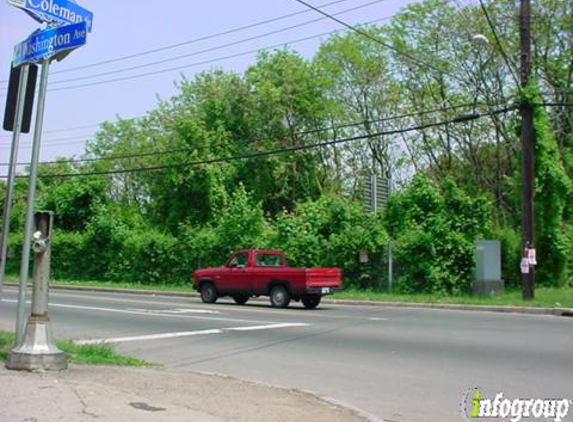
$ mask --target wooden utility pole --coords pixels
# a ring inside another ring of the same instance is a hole
[[[521,127],[522,167],[522,250],[525,251],[534,247],[534,140],[533,113],[533,107],[529,100],[521,102],[520,111],[522,120]],[[520,82],[522,91],[528,87],[531,65],[531,29],[530,0],[520,0]],[[530,300],[534,298],[535,274],[533,265],[529,265],[529,271],[522,271],[522,295],[524,300]]]

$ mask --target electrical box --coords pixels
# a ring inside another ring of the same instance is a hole
[[[501,276],[501,242],[497,240],[479,240],[474,242],[475,246],[475,279],[472,284],[472,290],[474,295],[483,296],[487,296],[504,293],[504,282]]]

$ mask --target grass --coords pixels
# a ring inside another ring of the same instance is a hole
[[[400,294],[350,289],[340,293],[336,293],[332,298],[337,299],[370,300],[375,301],[450,304],[489,305],[514,306],[541,307],[555,308],[553,307],[573,308],[573,288],[565,286],[561,288],[554,288],[538,287],[535,291],[535,299],[528,301],[523,301],[520,290],[514,290],[506,291],[503,295],[487,297],[476,297],[468,295],[452,296],[446,296],[435,294]]]
[[[192,280],[190,279],[189,283],[185,285],[161,284],[146,284],[138,283],[116,282],[93,280],[69,280],[55,279],[50,281],[50,286],[65,286],[104,288],[118,289],[148,291],[173,292],[182,293],[191,293],[195,291],[192,288]],[[5,275],[6,282],[19,283],[19,277],[12,275]]]
[[[150,366],[151,364],[142,360],[118,354],[114,350],[112,346],[108,344],[86,345],[77,345],[71,340],[59,340],[55,342],[59,349],[68,354],[68,359],[69,363],[94,365],[142,366]],[[14,333],[6,331],[0,331],[0,360],[5,360],[9,351],[14,347]]]
[[[6,360],[8,352],[10,351],[14,344],[14,334],[10,332],[4,331],[0,331],[0,360]]]

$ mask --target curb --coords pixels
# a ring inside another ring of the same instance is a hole
[[[392,307],[422,309],[457,310],[458,311],[475,311],[505,313],[516,314],[537,315],[573,317],[573,308],[524,307],[516,306],[488,305],[475,305],[453,304],[406,302],[395,302],[364,300],[334,299],[325,299],[323,303],[346,305],[384,307]],[[183,292],[144,290],[99,287],[56,285],[50,285],[50,288],[56,290],[66,290],[91,292],[116,293],[123,293],[139,295],[164,296],[171,297],[198,298],[199,294],[192,292],[187,293]],[[18,283],[3,283],[7,286],[17,287]]]
[[[428,303],[406,302],[392,302],[374,301],[329,299],[329,303],[349,305],[374,306],[431,309],[469,311],[495,312],[502,313],[522,314],[537,315],[564,316],[573,317],[573,309],[569,308],[555,308],[533,307],[506,306],[498,305],[475,305],[453,304]]]

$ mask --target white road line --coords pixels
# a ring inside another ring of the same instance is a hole
[[[376,317],[371,317],[373,318],[369,318],[369,320],[374,321],[388,321],[389,319],[390,318]]]
[[[210,329],[212,330],[207,330],[184,332],[166,333],[160,334],[148,335],[125,337],[102,339],[82,340],[78,340],[74,342],[77,344],[82,345],[109,343],[129,342],[134,341],[140,341],[161,339],[170,338],[190,336],[200,335],[217,334],[221,334],[223,331],[219,329]]]
[[[278,328],[297,327],[308,326],[311,324],[303,323],[277,323],[279,324],[263,325],[258,326],[236,327],[224,329],[227,331],[251,331],[269,329]]]
[[[174,309],[156,310],[146,309],[132,308],[128,308],[127,311],[142,312],[157,314],[169,314],[173,315],[186,314],[221,314],[221,312],[212,310],[200,309]]]
[[[220,334],[231,331],[249,331],[295,327],[308,326],[311,324],[303,323],[281,323],[279,324],[275,324],[255,326],[225,328],[221,329],[214,329],[195,331],[166,333],[146,335],[114,338],[102,339],[78,340],[74,342],[79,345],[114,343],[138,341],[154,340],[172,338],[192,336],[201,335]]]
[[[119,309],[76,305],[53,303],[49,303],[49,307],[57,307],[62,308],[104,312],[125,314],[172,318],[198,319],[203,320],[238,322],[265,324],[272,324],[272,321],[250,320],[231,318],[217,317],[213,317],[194,315],[162,313],[161,310],[157,311],[149,310],[141,310]],[[13,303],[17,303],[17,300],[2,299],[2,301]]]

